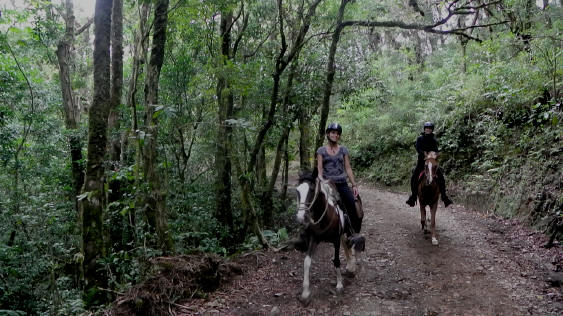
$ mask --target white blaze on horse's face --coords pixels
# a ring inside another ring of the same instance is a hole
[[[305,182],[304,182],[295,188],[297,189],[299,201],[298,202],[298,208],[297,219],[299,223],[304,224],[305,222],[305,216],[307,207],[306,202],[307,197],[309,190],[309,183]]]
[[[432,162],[428,160],[427,165],[428,172],[426,176],[427,180],[427,184],[431,184],[433,179],[433,175],[432,173],[433,169]]]

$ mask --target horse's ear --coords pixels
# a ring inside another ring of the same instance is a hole
[[[428,152],[424,151],[424,157],[427,158],[428,156]]]

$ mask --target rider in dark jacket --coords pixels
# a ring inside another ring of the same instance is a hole
[[[413,171],[410,182],[411,188],[411,195],[406,203],[412,207],[414,207],[417,199],[418,179],[420,174],[424,169],[424,152],[431,152],[429,151],[439,152],[438,147],[438,143],[435,138],[433,132],[434,128],[434,124],[430,122],[426,122],[424,125],[424,131],[417,139],[414,145],[418,153],[417,165]],[[437,174],[437,181],[440,191],[442,200],[445,206],[446,207],[453,203],[446,194],[445,180],[442,169],[438,167]]]

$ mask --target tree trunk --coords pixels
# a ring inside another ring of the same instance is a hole
[[[301,103],[299,110],[299,129],[300,133],[299,146],[300,170],[304,170],[310,168],[312,164],[311,158],[314,156],[310,154],[310,141],[311,135],[310,126],[311,116],[307,108]]]
[[[108,128],[110,132],[109,149],[109,160],[114,171],[118,171],[120,167],[121,149],[121,141],[122,137],[118,134],[120,122],[118,107],[121,105],[123,82],[123,49],[122,45],[123,37],[123,0],[113,0],[111,44],[112,63],[111,72],[112,70],[111,87],[110,112],[108,122]],[[110,222],[108,229],[110,233],[108,240],[108,248],[116,244],[116,250],[127,249],[127,245],[132,234],[128,222],[128,218],[123,216],[120,212],[121,208],[117,207],[108,209]],[[111,206],[112,202],[116,202],[122,199],[122,192],[121,187],[125,184],[123,180],[114,179],[107,180],[110,191],[108,194],[108,205]]]
[[[273,85],[268,114],[256,137],[253,149],[250,156],[249,167],[249,172],[255,167],[258,154],[268,131],[273,124],[274,114],[275,114],[280,86],[280,78],[287,66],[300,51],[304,42],[305,36],[309,29],[311,20],[315,13],[317,7],[321,0],[317,0],[311,4],[306,14],[302,19],[302,23],[300,28],[288,54],[285,39],[283,20],[282,0],[278,0],[279,14],[279,28],[282,39],[282,45],[276,59],[275,67],[273,77]]]
[[[65,35],[58,44],[56,53],[59,66],[59,75],[62,94],[63,108],[65,119],[65,127],[71,131],[69,139],[71,158],[71,167],[73,183],[73,199],[76,210],[78,214],[78,202],[76,198],[80,193],[84,180],[84,171],[80,163],[82,159],[82,140],[75,132],[78,128],[80,120],[80,109],[76,101],[72,85],[71,72],[74,67],[75,60],[72,47],[75,40],[75,21],[72,0],[66,0],[65,5],[66,9],[65,20]]]
[[[223,70],[219,72],[216,90],[218,105],[218,114],[219,126],[217,136],[217,142],[215,162],[216,162],[217,177],[215,182],[216,198],[216,216],[220,223],[227,227],[232,231],[234,228],[232,212],[232,197],[231,193],[232,189],[231,176],[232,171],[231,160],[231,140],[232,128],[228,120],[232,118],[233,114],[233,97],[228,80],[227,76]],[[231,26],[233,22],[233,14],[230,10],[221,14],[221,20],[220,29],[222,41],[221,48],[221,67],[225,67],[231,56]]]
[[[108,125],[109,129],[114,132],[115,135],[111,137],[111,143],[109,148],[110,158],[114,164],[119,161],[121,148],[120,141],[121,137],[117,135],[120,125],[119,126],[118,108],[121,103],[123,83],[123,12],[123,0],[113,0],[112,21],[111,48],[111,55],[112,64],[111,68],[112,72],[112,76],[111,80],[112,84],[111,90],[110,111]]]
[[[106,293],[100,290],[107,285],[107,278],[104,273],[104,269],[98,262],[105,254],[103,235],[103,195],[104,191],[103,182],[104,171],[103,164],[107,142],[107,125],[109,109],[110,95],[110,42],[111,22],[112,0],[97,0],[95,11],[95,33],[93,66],[94,64],[94,93],[93,102],[89,112],[88,150],[85,181],[83,192],[84,198],[81,202],[82,217],[83,221],[82,237],[84,256],[84,299],[87,306],[92,306],[107,301]]]
[[[147,130],[145,142],[144,169],[144,174],[149,185],[149,191],[147,194],[144,207],[148,222],[152,229],[156,231],[158,247],[166,253],[172,250],[172,240],[168,234],[168,229],[166,209],[166,193],[161,182],[161,178],[157,169],[157,159],[158,121],[155,115],[155,108],[158,104],[158,88],[160,72],[164,59],[168,10],[169,0],[158,0],[155,7],[153,26],[154,31],[152,43],[150,60],[147,69],[145,88],[145,106],[146,110],[145,125]]]
[[[252,185],[250,176],[244,173],[241,163],[234,156],[231,160],[236,172],[236,179],[238,179],[241,195],[241,208],[244,226],[244,236],[248,230],[254,233],[261,244],[263,248],[269,248],[269,244],[263,235],[252,199]]]
[[[298,54],[296,57],[290,68],[290,72],[288,77],[283,100],[282,121],[281,128],[282,126],[282,132],[277,145],[275,158],[270,179],[264,196],[263,203],[264,216],[263,218],[265,226],[271,226],[273,206],[273,192],[278,175],[283,155],[285,152],[285,145],[290,133],[291,126],[295,118],[293,117],[289,118],[289,103],[292,90],[293,80],[296,74],[298,63]]]
[[[142,66],[145,62],[148,50],[148,40],[146,23],[150,14],[151,5],[147,2],[143,2],[139,11],[139,25],[134,37],[133,52],[133,60],[131,70],[131,74],[128,91],[126,99],[127,107],[131,109],[132,118],[131,127],[135,140],[134,144],[135,148],[134,187],[139,188],[140,179],[139,168],[142,164],[141,139],[139,133],[137,109],[136,108],[137,103],[136,98],[139,75],[144,71]],[[136,208],[130,209],[128,226],[136,240],[135,230],[136,222]],[[140,195],[137,195],[137,204],[140,205],[141,203],[139,199]]]
[[[345,8],[350,0],[341,0],[337,19],[336,28],[333,34],[331,44],[329,51],[326,78],[324,88],[323,101],[321,106],[320,121],[319,120],[318,134],[316,140],[315,149],[321,147],[324,141],[325,129],[330,108],[330,99],[335,72],[335,56],[336,52],[342,29],[343,29],[342,24]],[[316,160],[313,158],[313,165],[316,165]]]
[[[285,138],[284,155],[284,169],[282,187],[280,198],[285,207],[286,205],[287,192],[289,176],[288,174],[289,170],[289,148],[288,143],[289,138]]]
[[[136,96],[138,88],[138,80],[140,75],[143,71],[143,66],[147,58],[148,50],[148,39],[146,23],[148,19],[151,10],[151,6],[147,1],[142,3],[139,13],[139,25],[134,37],[133,54],[133,59],[128,92],[126,99],[127,105],[131,110],[132,118],[132,132],[134,135],[136,140],[135,145],[135,161],[136,161],[134,169],[135,179],[135,187],[139,187],[140,176],[138,167],[142,165],[142,155],[141,144],[142,142],[139,127],[137,111],[137,105]]]

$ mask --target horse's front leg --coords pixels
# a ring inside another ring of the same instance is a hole
[[[419,202],[421,219],[420,220],[421,226],[421,230],[425,233],[427,232],[426,223],[426,206]]]
[[[356,255],[353,243],[352,245],[351,243],[350,248],[347,241],[347,237],[344,233],[341,237],[341,246],[343,247],[346,260],[346,272],[350,273],[355,274],[356,270]]]
[[[337,279],[337,281],[336,290],[338,294],[342,293],[343,289],[343,285],[342,276],[340,268],[340,261],[339,257],[340,245],[340,240],[334,242],[334,246],[335,250],[334,257],[333,261],[336,273]]]
[[[310,297],[311,293],[310,288],[310,267],[312,262],[312,258],[314,254],[317,245],[314,241],[310,240],[309,242],[308,249],[306,256],[304,260],[303,286],[302,293],[300,299],[304,304],[308,304],[310,301]]]
[[[438,204],[438,201],[437,201],[432,205],[431,210],[431,229],[432,243],[433,245],[437,245],[439,244],[436,233],[436,227],[435,229],[436,223],[435,224],[437,208]]]

